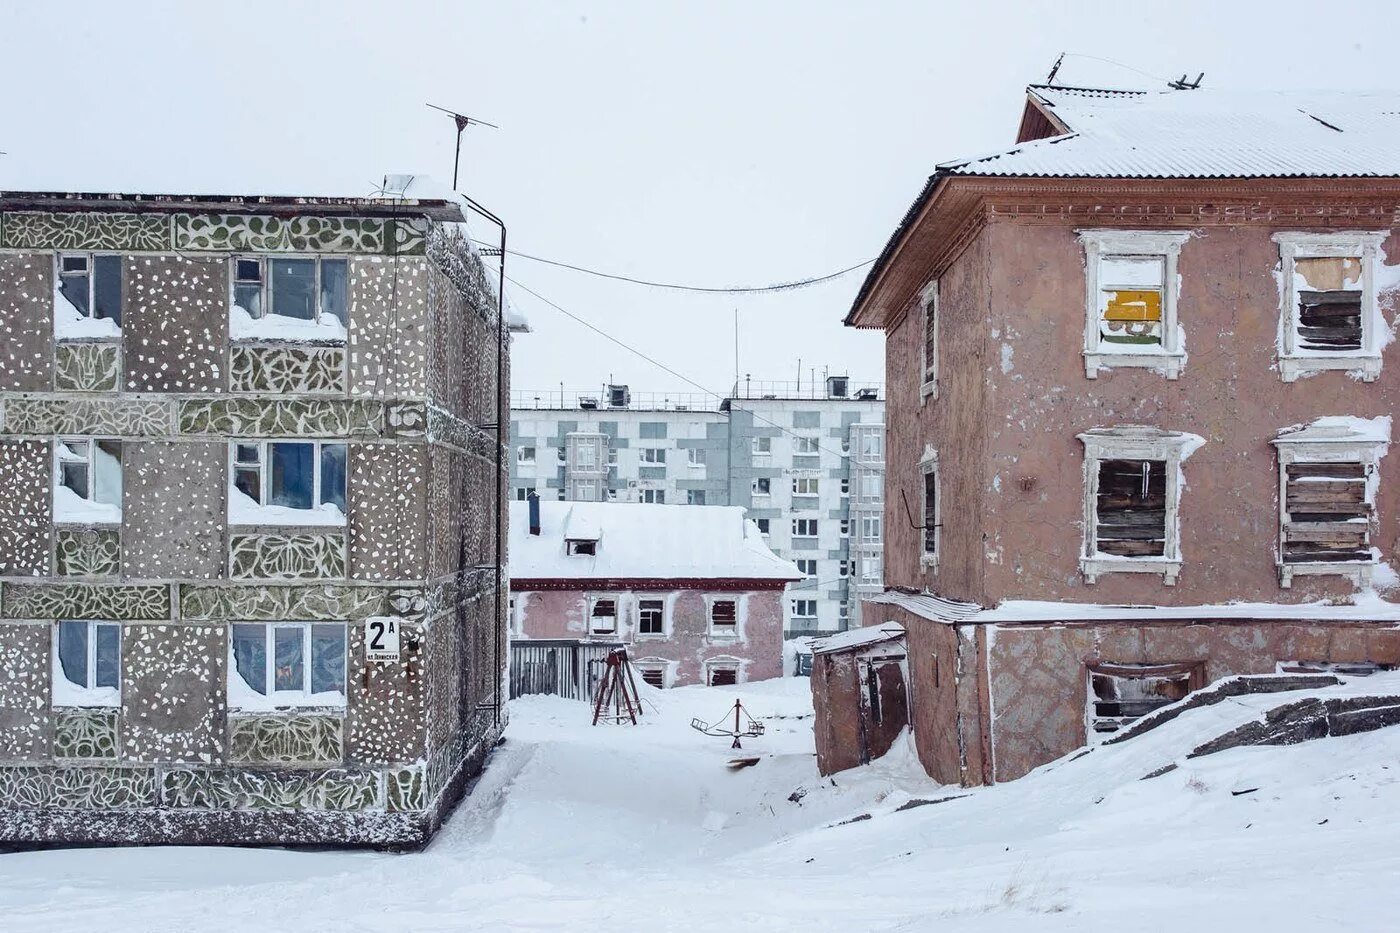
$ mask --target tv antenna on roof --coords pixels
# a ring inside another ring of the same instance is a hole
[[[1188,80],[1187,74],[1183,74],[1181,78],[1168,82],[1168,86],[1173,89],[1178,90],[1197,89],[1201,84],[1204,74],[1203,72],[1198,74],[1197,78],[1192,81]]]
[[[463,131],[469,126],[484,126],[492,128],[499,128],[497,125],[475,118],[429,103],[425,106],[445,113],[453,117],[456,125],[456,147],[454,156],[453,191],[457,190],[458,172]]]
[[[1065,52],[1061,52],[1059,56],[1054,63],[1045,81],[1045,85],[1052,85],[1057,74],[1062,64],[1066,54]]]

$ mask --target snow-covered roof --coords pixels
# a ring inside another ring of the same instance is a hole
[[[794,581],[803,577],[793,564],[774,555],[753,522],[746,520],[741,507],[555,501],[540,501],[541,535],[530,535],[528,502],[513,501],[510,513],[510,573],[513,579],[730,579]],[[597,540],[595,555],[566,554],[565,541],[579,539]]]
[[[1128,91],[1035,86],[1028,89],[1030,100],[1068,130],[1065,134],[1022,143],[1002,151],[938,165],[939,174],[1009,176],[1168,178],[1309,177],[1365,177],[1400,176],[1400,91],[1338,92],[1235,91],[1204,88],[1192,90]]]
[[[1400,622],[1400,604],[1389,602],[1373,593],[1359,593],[1348,603],[1311,602],[1294,604],[1249,602],[1181,606],[1126,605],[1024,600],[1004,600],[992,609],[927,594],[906,594],[894,590],[871,597],[870,602],[897,606],[928,620],[947,624],[1034,623],[1054,622],[1180,620],[1368,621]]]
[[[812,654],[826,654],[855,649],[901,638],[905,635],[904,627],[897,622],[886,622],[881,624],[852,629],[817,640],[812,646]]]
[[[1367,419],[1351,416],[1326,416],[1315,419],[1307,424],[1294,425],[1280,431],[1272,443],[1277,444],[1341,443],[1388,444],[1390,440],[1392,421],[1390,415]]]

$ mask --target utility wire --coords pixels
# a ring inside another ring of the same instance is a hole
[[[1065,57],[1069,57],[1096,61],[1120,67],[1146,77],[1170,84],[1171,79],[1147,72],[1128,64],[1108,58],[1087,54],[1071,52],[1064,52]]]
[[[651,356],[615,337],[588,321],[547,298],[507,274],[507,281],[573,320],[581,324],[604,338],[706,394],[721,400],[727,398],[723,394],[714,392]],[[783,425],[764,417],[753,410],[735,405],[735,399],[730,399],[731,409],[748,412],[753,418],[796,438],[811,439],[808,435],[799,434]],[[827,447],[818,442],[817,447],[844,460],[850,459],[850,454]]]
[[[513,250],[507,252],[516,257],[612,280],[651,287],[690,292],[712,294],[757,294],[778,292],[802,288],[830,281],[872,264],[876,260],[868,259],[837,271],[816,277],[764,286],[740,287],[706,287],[653,281],[600,271],[569,263],[523,253]],[[491,245],[473,240],[481,245]]]

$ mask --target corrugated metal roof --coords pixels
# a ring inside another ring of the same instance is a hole
[[[1029,88],[1030,96],[1071,130],[1069,134],[1019,144],[1007,150],[939,164],[938,174],[990,176],[1165,178],[1321,177],[1400,177],[1400,92],[1247,92],[1204,89],[1154,92],[1128,92],[1046,87]]]
[[[853,629],[816,640],[812,646],[813,654],[827,654],[861,648],[902,638],[906,634],[903,626],[894,622],[887,622],[877,625]]]

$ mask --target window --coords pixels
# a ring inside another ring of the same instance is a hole
[[[641,501],[645,503],[664,504],[665,500],[665,491],[660,489],[642,489],[640,492]]]
[[[649,686],[660,689],[666,688],[669,663],[662,659],[641,659],[633,664],[640,679]]]
[[[1388,448],[1389,422],[1381,419],[1321,418],[1304,427],[1287,430],[1272,441],[1279,455],[1280,548],[1278,558],[1281,585],[1287,589],[1298,574],[1328,574],[1349,576],[1358,586],[1368,583],[1380,553],[1371,540],[1375,531],[1378,464]]]
[[[842,477],[840,481],[840,495],[843,497],[848,497],[850,493],[850,479],[846,477]]]
[[[316,257],[234,257],[233,263],[231,338],[246,338],[300,336],[307,337],[343,337],[348,316],[348,261],[344,258]]]
[[[639,635],[663,635],[665,630],[665,600],[660,598],[646,598],[638,600],[638,623],[637,630]]]
[[[878,585],[882,584],[882,558],[877,555],[867,555],[859,558],[859,584],[863,586]]]
[[[78,706],[119,706],[121,626],[115,623],[88,621],[59,621],[56,626],[54,637],[53,705],[57,707]]]
[[[1279,233],[1272,238],[1279,244],[1282,300],[1279,350],[1280,374],[1284,382],[1294,381],[1301,375],[1322,370],[1351,370],[1368,382],[1379,377],[1386,324],[1379,308],[1375,278],[1378,252],[1387,232],[1365,233]]]
[[[840,536],[843,538],[848,538],[850,534],[850,519],[841,519],[839,529]]]
[[[702,448],[687,448],[687,458],[688,466],[694,468],[702,468],[706,467],[706,451]]]
[[[941,513],[940,509],[938,459],[936,453],[929,449],[920,464],[922,476],[922,504],[921,562],[926,565],[936,564],[940,534]]]
[[[818,534],[818,519],[794,519],[792,522],[792,535],[795,537],[816,537]]]
[[[533,487],[516,487],[515,492],[515,498],[519,501],[528,501],[529,495],[533,490]]]
[[[595,469],[598,464],[598,449],[594,444],[585,442],[575,445],[575,452],[574,464],[575,469],[590,470]]]
[[[862,501],[876,503],[883,501],[883,477],[880,473],[862,472],[860,476],[859,497]]]
[[[772,449],[772,437],[763,436],[751,438],[751,450],[752,454],[755,459],[766,459],[771,455]]]
[[[666,464],[666,448],[641,448],[639,451],[639,459],[642,464]]]
[[[706,494],[704,490],[693,490],[687,490],[687,504],[692,505],[706,505]]]
[[[1181,329],[1177,319],[1177,262],[1181,246],[1191,234],[1183,232],[1107,230],[1082,230],[1078,233],[1086,255],[1086,310],[1084,352],[1086,376],[1093,380],[1104,367],[1142,367],[1160,370],[1170,379],[1178,378],[1185,355]]]
[[[868,515],[859,517],[859,538],[862,543],[879,543],[882,539],[882,516],[877,516]]]
[[[710,597],[708,611],[711,635],[735,635],[737,631],[737,600],[732,598]]]
[[[768,497],[771,493],[771,478],[759,478],[752,481],[752,495]]]
[[[761,518],[755,520],[759,531],[761,535],[768,536],[770,533],[771,520],[767,518]]]
[[[571,539],[566,541],[566,554],[572,556],[592,556],[596,555],[597,541],[592,539]]]
[[[735,659],[712,659],[706,662],[706,682],[708,686],[715,687],[736,685],[738,681],[739,662]]]
[[[618,451],[616,447],[610,446],[608,449],[607,462],[609,466],[615,467],[618,463]]]
[[[800,573],[807,577],[815,577],[817,574],[817,560],[813,559],[797,559],[795,563]]]
[[[283,524],[344,525],[346,509],[346,444],[330,442],[234,441],[230,443],[232,484],[229,494],[229,524]]]
[[[1198,661],[1175,664],[1093,664],[1088,667],[1088,736],[1090,743],[1096,743],[1150,712],[1179,700],[1204,685],[1203,666]]]
[[[817,478],[811,477],[794,477],[792,480],[792,494],[795,496],[813,496],[818,495],[819,489],[819,482]]]
[[[838,571],[838,576],[843,579],[849,577],[850,571],[851,561],[847,559],[840,560]]]
[[[517,462],[522,465],[527,464],[532,465],[536,463],[536,448],[533,446],[520,446],[517,452]]]
[[[858,453],[861,460],[883,461],[883,433],[881,427],[872,428],[861,428],[859,434],[859,445]]]
[[[122,515],[122,489],[121,442],[117,440],[84,438],[60,438],[55,442],[53,519],[57,523],[101,524],[120,523]]]
[[[816,619],[817,615],[817,601],[813,599],[794,599],[792,602],[792,614],[794,619]]]
[[[266,623],[236,623],[231,627],[230,652],[229,703],[232,708],[265,709],[281,706],[345,706],[346,628],[344,624],[270,622]]]
[[[794,449],[796,454],[805,455],[818,454],[820,449],[818,438],[799,436],[794,438]]]
[[[939,308],[938,281],[933,281],[925,287],[920,301],[923,312],[922,325],[921,355],[922,365],[921,398],[937,398],[938,356]]]
[[[121,332],[122,306],[122,261],[120,256],[83,253],[60,253],[57,257],[57,288],[54,295],[54,334],[57,339],[63,339],[119,336]]]
[[[1204,441],[1197,436],[1140,426],[1097,429],[1078,435],[1085,446],[1085,535],[1081,569],[1087,584],[1096,582],[1098,574],[1112,572],[1142,572],[1162,574],[1164,584],[1174,585],[1181,566],[1178,517],[1181,465]]]
[[[570,498],[576,501],[594,502],[599,500],[600,485],[598,481],[590,479],[572,480],[570,484],[572,494]]]
[[[617,630],[617,599],[613,597],[594,597],[590,599],[589,634],[615,634]]]

